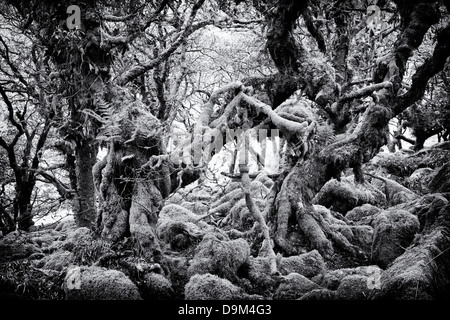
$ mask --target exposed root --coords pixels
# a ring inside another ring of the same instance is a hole
[[[346,228],[337,228],[333,227],[333,219],[338,220],[337,218],[331,218],[325,219],[321,214],[317,212],[312,204],[312,199],[315,195],[314,188],[317,182],[314,179],[314,169],[306,165],[302,167],[295,166],[283,182],[275,204],[277,215],[271,217],[275,220],[274,233],[275,231],[274,239],[277,246],[289,255],[298,253],[298,249],[291,245],[287,240],[289,227],[292,222],[291,215],[295,214],[296,221],[309,250],[316,249],[325,257],[331,257],[334,252],[335,246],[357,257],[362,257],[360,249],[351,243],[343,232]],[[347,226],[345,222],[339,220],[341,224]]]
[[[255,204],[251,196],[250,187],[250,179],[248,173],[248,166],[240,166],[240,172],[242,175],[241,182],[241,186],[243,190],[245,195],[245,199],[248,209],[254,218],[257,222],[263,234],[264,239],[260,253],[261,252],[265,252],[270,261],[270,274],[276,274],[278,273],[277,269],[276,256],[273,250],[273,243],[270,237],[269,229],[266,223],[262,214],[258,208]]]

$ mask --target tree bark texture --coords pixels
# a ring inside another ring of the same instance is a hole
[[[127,236],[132,236],[135,252],[149,261],[158,261],[161,257],[158,239],[156,235],[156,224],[163,201],[163,196],[171,186],[167,159],[163,156],[165,151],[162,142],[161,123],[152,115],[132,106],[124,106],[115,119],[120,130],[108,145],[108,156],[94,166],[93,174],[99,201],[99,216],[98,223],[99,231],[104,238],[116,242]]]

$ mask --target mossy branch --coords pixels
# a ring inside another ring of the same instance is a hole
[[[269,229],[266,223],[262,214],[258,208],[255,204],[251,196],[250,189],[250,185],[251,181],[249,175],[249,170],[247,165],[240,165],[239,167],[241,176],[241,187],[244,192],[246,204],[249,211],[257,222],[263,234],[264,239],[261,250],[262,249],[266,251],[270,260],[270,271],[272,275],[278,273],[277,269],[276,256],[273,249],[273,243],[270,237]]]

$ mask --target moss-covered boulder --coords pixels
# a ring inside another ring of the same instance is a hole
[[[410,177],[406,180],[408,188],[414,192],[420,195],[426,194],[430,192],[429,187],[430,181],[432,181],[437,172],[435,169],[427,168],[419,168],[412,173]]]
[[[304,276],[297,273],[290,273],[282,280],[280,285],[277,289],[275,293],[273,298],[277,300],[294,300],[299,298],[303,295],[310,291],[317,289],[322,289],[319,285],[310,280]]]
[[[250,254],[250,247],[246,240],[242,239],[228,240],[224,238],[221,238],[214,234],[208,234],[203,239],[196,249],[194,257],[190,262],[190,266],[188,269],[188,275],[202,274],[209,273],[214,274],[234,282],[237,278],[238,269],[248,262]]]
[[[33,254],[42,252],[40,248],[35,244],[29,234],[25,232],[15,231],[8,234],[0,239],[0,260],[12,260],[25,258],[30,256]]]
[[[360,248],[362,252],[366,253],[366,255],[370,253],[372,244],[373,233],[373,229],[371,226],[363,225],[358,225],[354,226],[350,226],[350,229],[353,235],[352,240],[352,242]]]
[[[191,277],[185,288],[185,300],[234,300],[249,299],[253,298],[257,300],[258,296],[251,296],[247,294],[239,287],[233,284],[229,281],[212,274],[197,274]]]
[[[369,295],[373,289],[368,283],[368,278],[367,276],[355,274],[356,275],[349,275],[343,278],[340,283],[336,291],[336,300],[364,300],[368,299]]]
[[[372,225],[373,220],[375,219],[377,215],[383,211],[382,209],[370,204],[363,204],[362,206],[358,206],[347,212],[345,216],[348,220],[352,221],[359,225]]]
[[[184,207],[174,204],[169,204],[163,208],[159,214],[156,230],[158,237],[165,242],[170,245],[171,249],[177,251],[181,251],[195,246],[207,232],[211,232],[213,228],[205,222],[201,220],[199,216]]]
[[[450,247],[450,204],[443,207],[427,212],[423,228],[421,232],[403,254],[393,261],[389,268],[381,274],[381,290],[374,292],[372,299],[397,300],[428,300],[435,299],[448,300],[450,296],[450,250],[447,249]]]
[[[197,215],[204,215],[208,213],[209,206],[206,203],[196,202],[185,201],[181,203],[181,206]]]
[[[393,261],[404,252],[419,231],[420,225],[417,217],[404,210],[387,210],[378,215],[374,222],[374,232],[372,246],[372,261],[384,269]]]
[[[428,186],[431,192],[439,193],[450,192],[450,162],[442,166],[433,177],[430,182]]]
[[[68,268],[64,283],[64,289],[66,300],[142,300],[137,287],[123,272],[99,267],[72,266]]]
[[[323,258],[317,250],[312,250],[312,251],[299,255],[281,258],[280,263],[279,270],[283,275],[287,275],[291,273],[297,273],[309,278],[313,277],[325,271],[326,267],[325,262]]]
[[[357,275],[365,277],[366,279],[377,278],[382,274],[383,270],[379,267],[375,265],[369,266],[363,266],[352,268],[344,268],[340,269],[332,270],[326,273],[322,276],[316,277],[312,280],[327,289],[333,290],[337,290],[341,283],[343,279],[349,276],[353,275]]]
[[[146,300],[167,300],[173,298],[174,292],[172,288],[172,284],[170,280],[158,273],[151,272],[144,275],[143,281],[139,287],[142,298]]]
[[[71,250],[75,247],[79,246],[81,244],[86,244],[91,242],[94,241],[94,236],[93,232],[89,229],[85,227],[80,227],[67,233],[67,237],[64,242],[63,246],[62,246],[64,250]]]
[[[315,289],[313,290],[308,292],[300,297],[298,300],[332,300],[336,299],[336,292],[328,289]]]
[[[69,251],[62,250],[64,251],[56,251],[46,256],[40,260],[37,264],[37,266],[45,269],[49,269],[59,271],[61,271],[72,263],[74,258],[73,254]]]
[[[314,202],[341,213],[345,215],[349,211],[356,207],[361,206],[364,204],[371,204],[379,207],[386,204],[386,196],[380,190],[369,184],[356,184],[352,176],[343,178],[339,181],[335,179],[332,179],[325,184],[314,198]]]

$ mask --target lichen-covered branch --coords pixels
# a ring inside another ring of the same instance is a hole
[[[338,103],[342,103],[350,101],[356,99],[371,95],[374,92],[383,89],[387,89],[392,87],[392,83],[389,81],[385,81],[385,82],[373,84],[352,92],[345,95],[340,98]]]
[[[168,48],[163,51],[155,58],[145,63],[140,64],[130,69],[119,77],[117,80],[117,84],[124,85],[141,75],[152,69],[163,62],[168,59],[173,52],[184,42],[187,37],[195,31],[201,28],[210,23],[209,21],[193,26],[193,23],[196,17],[198,11],[202,6],[205,0],[200,0],[194,4],[187,17],[183,25],[172,43]]]
[[[200,114],[199,124],[203,126],[209,126],[214,109],[214,104],[217,103],[217,99],[218,99],[220,95],[231,90],[239,91],[242,87],[242,83],[240,82],[233,82],[231,83],[226,85],[214,91],[211,95],[208,101],[202,108],[201,115]]]
[[[241,182],[241,187],[244,192],[245,196],[245,201],[248,209],[258,224],[262,232],[264,239],[261,250],[265,252],[269,258],[270,264],[270,270],[271,274],[277,273],[276,255],[273,250],[273,243],[270,237],[269,229],[266,223],[262,214],[258,208],[253,201],[250,191],[250,183],[249,170],[247,165],[239,165],[241,175],[242,173]]]
[[[412,78],[412,84],[410,89],[404,94],[398,98],[394,108],[394,112],[396,115],[400,113],[417,101],[423,96],[429,80],[435,75],[443,69],[448,57],[450,56],[450,44],[448,40],[450,37],[450,25],[448,25],[438,33],[437,42],[432,57],[426,59],[422,65],[418,67]]]
[[[267,115],[267,116],[276,127],[285,132],[289,132],[293,134],[298,133],[302,133],[308,126],[308,120],[301,123],[296,122],[283,118],[278,114],[269,106],[244,93],[241,93],[243,100],[253,107],[257,109]]]

